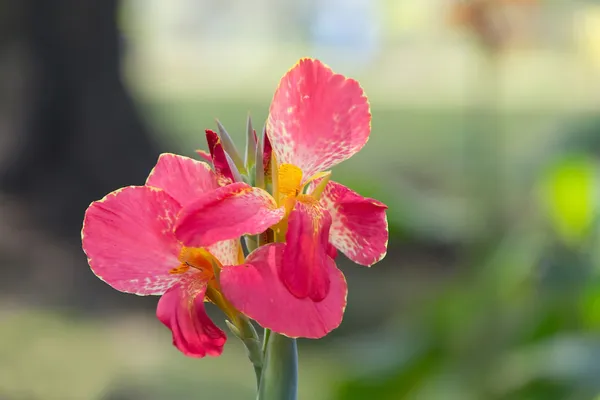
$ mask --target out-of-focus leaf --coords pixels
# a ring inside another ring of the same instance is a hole
[[[597,173],[596,166],[590,158],[582,155],[569,157],[559,162],[550,169],[543,182],[542,188],[543,202],[546,206],[553,227],[562,240],[569,244],[576,244],[581,242],[588,234],[594,220],[597,204]]]

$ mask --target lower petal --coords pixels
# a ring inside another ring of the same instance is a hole
[[[278,274],[278,267],[281,263],[286,244],[276,243],[263,246],[249,255],[245,265],[233,266],[227,266],[221,271],[220,280],[222,291],[229,301],[239,310],[246,315],[255,320],[264,327],[290,337],[321,338],[340,325],[346,305],[347,287],[345,279],[342,273],[331,259],[327,262],[326,271],[330,285],[330,289],[323,301],[316,302],[307,297],[300,299],[290,293],[286,286],[280,280]]]
[[[160,298],[157,308],[157,318],[172,331],[173,345],[184,354],[191,357],[219,356],[222,352],[226,339],[225,333],[214,324],[205,312],[204,301],[206,290],[206,283],[192,277],[185,279],[170,289]]]
[[[294,208],[289,216],[286,237],[286,246],[279,272],[281,279],[292,294],[299,298],[309,297],[314,301],[322,301],[327,295],[330,284],[327,266],[331,261],[329,249],[329,230],[331,223],[331,218],[328,211],[321,207],[316,201],[306,197],[299,196]]]
[[[369,266],[381,260],[386,255],[389,234],[386,214],[387,206],[377,200],[363,197],[345,186],[330,180],[322,194],[320,203],[330,212],[332,219],[329,239],[331,243],[353,261],[361,265]]]

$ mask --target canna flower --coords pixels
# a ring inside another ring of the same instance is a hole
[[[226,340],[226,334],[212,322],[205,312],[204,302],[209,301],[217,305],[235,325],[239,322],[240,312],[223,296],[218,279],[219,273],[224,267],[244,263],[238,238],[243,234],[258,234],[282,218],[283,212],[266,192],[243,183],[234,183],[221,187],[215,174],[206,163],[171,154],[162,154],[144,186],[130,186],[112,192],[101,200],[92,203],[86,211],[82,233],[82,242],[90,267],[98,277],[119,291],[141,295],[161,295],[157,308],[157,318],[172,331],[173,343],[185,355],[199,357],[220,355]],[[200,205],[207,213],[197,217],[196,236],[202,239],[202,246],[184,246],[176,235],[175,229],[179,214],[189,215]],[[215,227],[212,223],[215,219],[227,222]],[[235,213],[235,221],[227,216]]]
[[[369,137],[371,116],[367,99],[358,82],[335,73],[317,60],[303,59],[282,78],[273,98],[267,122],[266,131],[274,155],[273,194],[275,202],[286,211],[284,219],[272,227],[276,243],[261,247],[248,257],[244,266],[226,266],[221,273],[221,286],[228,299],[240,310],[263,326],[292,337],[322,337],[341,323],[346,302],[346,284],[343,275],[335,265],[336,248],[358,264],[369,266],[381,260],[386,254],[388,237],[386,206],[377,200],[363,197],[343,185],[329,180],[328,170],[358,152],[366,143]],[[252,293],[239,289],[246,286],[260,289]]]

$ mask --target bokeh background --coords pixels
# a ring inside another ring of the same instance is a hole
[[[83,210],[92,201],[123,185],[142,184],[160,152],[169,151],[188,155],[205,146],[203,131],[218,119],[241,141],[248,111],[258,126],[266,119],[270,98],[281,76],[302,56],[318,57],[337,71],[360,80],[371,101],[373,118],[371,140],[359,154],[335,168],[333,178],[389,205],[390,240],[388,257],[370,269],[339,260],[349,282],[349,303],[343,325],[321,341],[300,340],[300,400],[410,399],[415,400],[595,400],[600,398],[600,175],[600,2],[577,0],[253,0],[19,0],[0,0],[0,400],[251,399],[254,392],[254,374],[241,346],[232,339],[219,359],[187,360],[170,345],[170,332],[153,317],[157,299],[119,294],[92,275],[79,245]]]

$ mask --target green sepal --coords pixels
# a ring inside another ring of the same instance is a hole
[[[226,130],[219,120],[217,118],[216,122],[219,135],[222,144],[225,151],[231,158],[239,171],[245,171],[244,163],[231,137]]]

